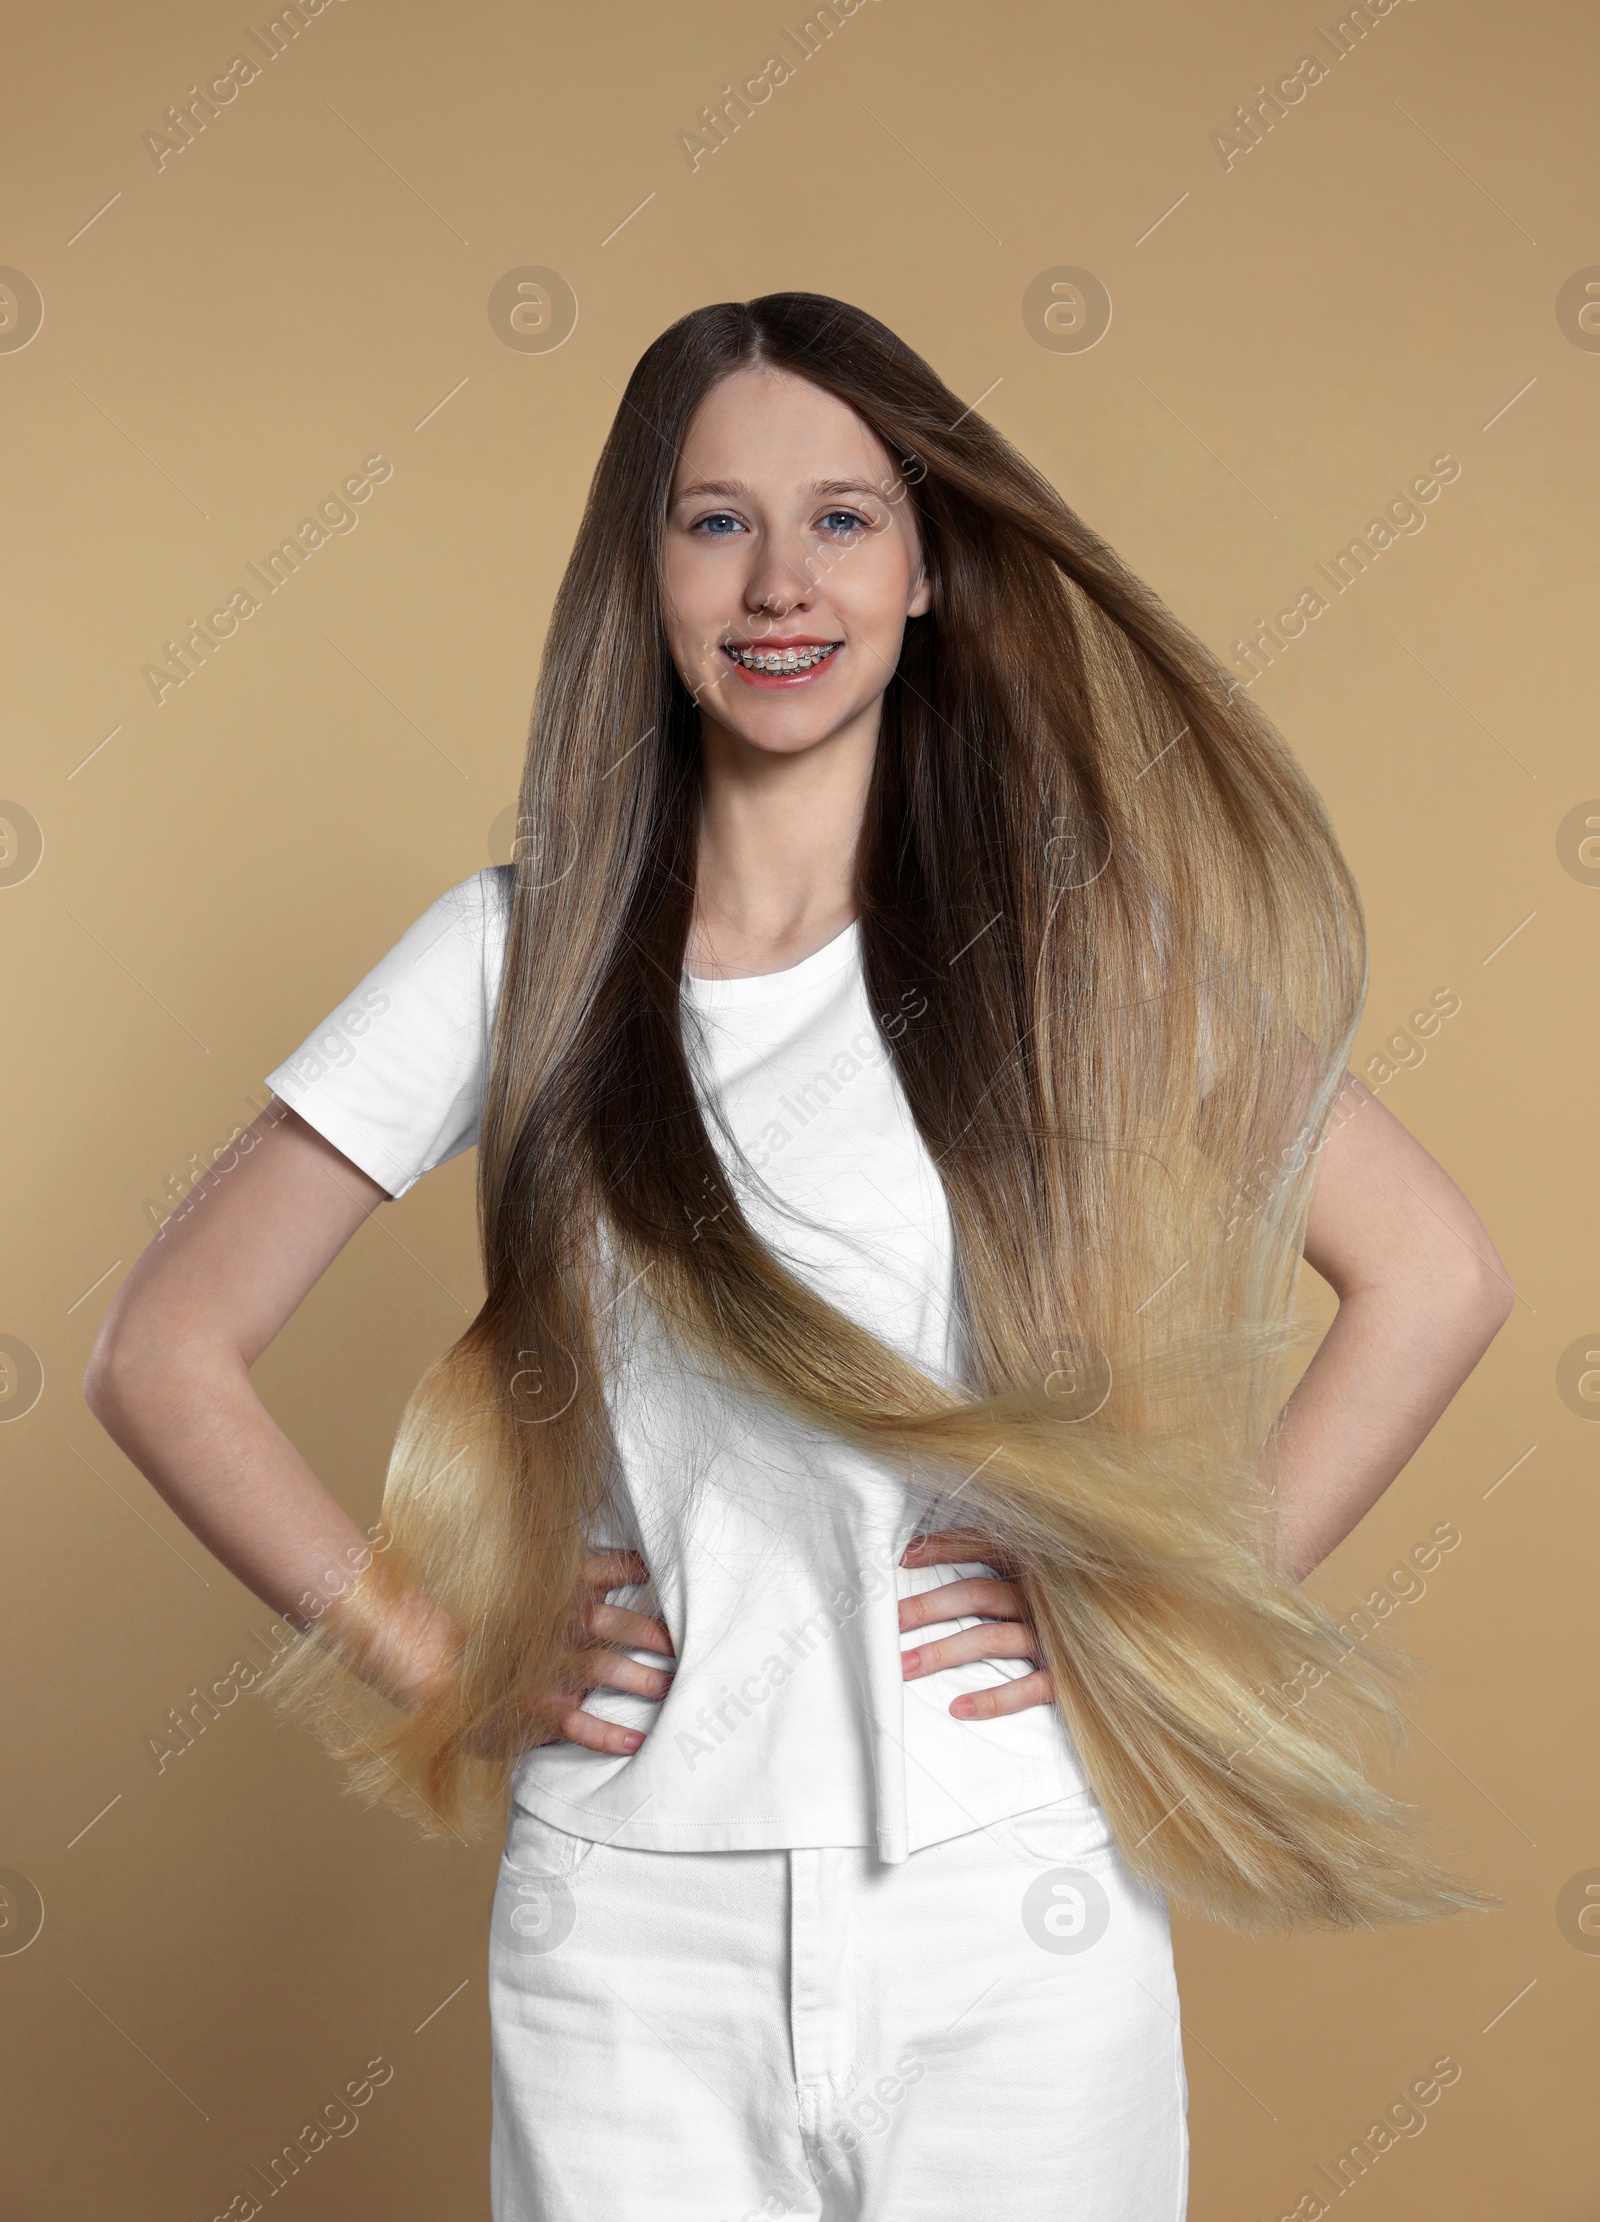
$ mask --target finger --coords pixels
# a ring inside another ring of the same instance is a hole
[[[587,1683],[553,1690],[527,1707],[525,1716],[530,1740],[541,1746],[557,1741],[570,1741],[598,1751],[632,1753],[644,1741],[643,1732],[585,1711],[581,1702],[591,1687]]]
[[[645,1562],[638,1553],[630,1550],[617,1550],[606,1552],[591,1552],[586,1557],[583,1574],[585,1584],[602,1592],[647,1583],[650,1578]]]
[[[670,1635],[663,1622],[628,1609],[607,1604],[591,1606],[587,1617],[589,1632],[597,1638],[629,1648],[643,1649],[673,1657],[675,1653]]]
[[[975,1660],[1008,1657],[1039,1658],[1037,1636],[1027,1623],[996,1620],[902,1653],[903,1678],[909,1679]]]
[[[637,1750],[645,1739],[641,1731],[624,1728],[619,1724],[603,1720],[579,1707],[571,1707],[561,1715],[557,1729],[557,1740],[565,1740],[595,1751],[628,1755]]]
[[[1048,1672],[1041,1671],[1010,1681],[999,1687],[961,1696],[954,1700],[949,1709],[953,1716],[965,1719],[986,1719],[1052,1703],[1056,1695],[1054,1683]]]
[[[969,1577],[899,1600],[899,1624],[902,1631],[976,1613],[992,1618],[1010,1620],[1026,1618],[1026,1611],[1020,1591],[1011,1583],[985,1577]]]
[[[672,1685],[673,1670],[656,1668],[641,1664],[620,1651],[605,1649],[589,1654],[586,1670],[586,1680],[589,1687],[609,1687],[656,1700],[663,1698]]]
[[[998,1572],[1008,1571],[1010,1564],[993,1536],[986,1536],[974,1530],[942,1529],[914,1538],[902,1556],[901,1564],[918,1566],[975,1561],[994,1566]]]

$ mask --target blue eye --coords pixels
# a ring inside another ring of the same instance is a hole
[[[746,529],[741,520],[729,512],[712,512],[698,519],[690,528],[692,533],[707,538],[726,538]],[[847,509],[836,509],[825,513],[820,522],[822,529],[837,534],[852,534],[868,529],[868,521],[857,513]]]

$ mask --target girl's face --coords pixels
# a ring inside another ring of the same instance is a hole
[[[672,484],[663,562],[663,617],[673,661],[707,722],[766,755],[793,755],[847,731],[875,740],[882,695],[898,661],[905,620],[928,609],[931,596],[905,484],[880,440],[847,405],[791,372],[754,367],[728,375],[710,391],[690,421]]]

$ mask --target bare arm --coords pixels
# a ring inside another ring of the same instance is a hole
[[[339,1599],[373,1547],[267,1412],[252,1386],[249,1370],[310,1289],[388,1193],[295,1114],[276,1103],[246,1131],[232,1163],[214,1168],[136,1262],[106,1316],[85,1373],[85,1396],[96,1418],[208,1550],[269,1606],[300,1627],[324,1619],[331,1638],[341,1625]],[[399,1704],[415,1705],[448,1673],[457,1635],[446,1614],[412,1589],[377,1627],[361,1627],[360,1669]],[[670,1654],[661,1624],[605,1604],[601,1587],[590,1615],[591,1633]],[[554,1733],[606,1750],[630,1750],[629,1732],[566,1703]],[[593,1678],[652,1697],[662,1694],[658,1672],[609,1651],[607,1671]],[[609,1559],[590,1563],[609,1589],[643,1576]]]
[[[269,1606],[302,1627],[319,1617],[334,1582],[346,1584],[368,1539],[320,1481],[258,1400],[249,1369],[386,1193],[301,1120],[275,1105],[248,1129],[232,1162],[212,1169],[134,1264],[102,1324],[85,1376],[85,1397],[96,1418],[208,1550]]]
[[[1338,1295],[1339,1310],[1282,1413],[1274,1444],[1280,1568],[1298,1583],[1347,1536],[1416,1451],[1503,1325],[1515,1300],[1510,1280],[1477,1214],[1441,1166],[1359,1080],[1347,1075],[1320,1157],[1304,1245],[1305,1258]]]

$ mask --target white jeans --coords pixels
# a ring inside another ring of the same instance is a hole
[[[513,1806],[493,1909],[490,1960],[494,2108],[490,2183],[494,2222],[969,2222],[1182,2222],[1187,2174],[1186,2090],[1166,1905],[1132,1880],[1095,1802],[1077,1796],[882,1864],[870,1848],[656,1852],[591,1844]]]

